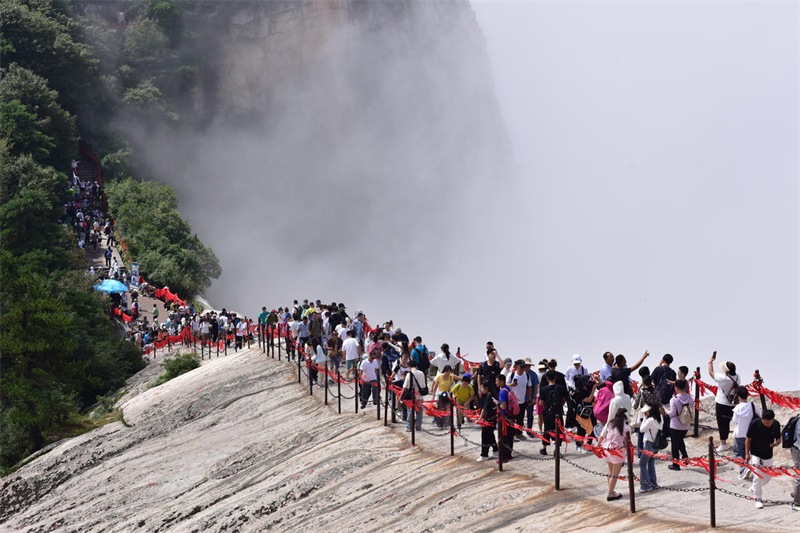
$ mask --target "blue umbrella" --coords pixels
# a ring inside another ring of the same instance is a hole
[[[96,285],[94,287],[95,290],[108,293],[119,293],[126,292],[129,290],[127,286],[121,282],[117,280],[107,279]]]

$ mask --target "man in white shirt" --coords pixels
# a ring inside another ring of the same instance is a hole
[[[567,371],[565,375],[565,380],[568,388],[574,390],[575,386],[574,380],[576,376],[588,375],[588,370],[582,366],[582,357],[578,354],[574,354],[572,357],[572,366]]]
[[[530,391],[530,384],[528,376],[525,370],[525,361],[521,359],[514,362],[514,370],[507,380],[509,386],[516,397],[520,407],[520,411],[516,416],[514,421],[518,426],[523,426],[525,413],[527,408],[527,404],[526,400]],[[514,438],[518,440],[525,440],[526,438],[520,430],[512,429],[514,433]]]
[[[362,382],[360,393],[361,407],[363,410],[366,406],[371,392],[374,406],[379,403],[379,389],[377,381],[377,376],[380,369],[381,362],[375,356],[376,352],[374,351],[369,353],[368,358],[363,361],[360,365]]]
[[[357,368],[360,357],[362,353],[362,349],[355,337],[353,330],[347,330],[347,336],[342,345],[341,353],[345,356],[346,366],[345,379],[350,379],[350,375],[352,370]]]
[[[603,355],[604,363],[599,372],[600,382],[601,386],[604,386],[605,382],[610,378],[613,368],[614,358],[615,360],[614,354],[610,352],[605,352]]]
[[[733,411],[733,416],[732,421],[735,426],[733,433],[733,437],[734,443],[733,447],[734,457],[745,460],[745,446],[748,429],[752,421],[761,417],[761,411],[756,404],[748,401],[749,394],[746,388],[740,386],[737,390],[738,403]],[[740,467],[739,472],[739,479],[746,479],[752,476],[752,471],[744,467]]]
[[[510,358],[505,358],[503,362],[505,366],[501,369],[500,374],[506,378],[506,383],[511,383],[511,377],[514,372],[513,360]]]
[[[296,320],[290,316],[289,319],[288,326],[292,339],[293,340],[287,341],[287,357],[292,361],[294,356],[295,350],[295,345],[300,341],[298,341],[300,325],[300,321]]]
[[[420,390],[423,387],[427,384],[426,378],[423,372],[417,369],[417,362],[411,358],[408,364],[410,369],[406,374],[403,386],[404,390],[409,389],[414,391],[415,400],[414,405],[414,421],[416,430],[421,430],[422,422],[422,401],[423,397]],[[407,419],[407,432],[411,432],[411,411],[409,408]]]

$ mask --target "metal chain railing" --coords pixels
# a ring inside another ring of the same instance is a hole
[[[718,487],[715,487],[717,491],[745,500],[755,501],[756,500],[755,496],[737,493],[729,490]],[[759,500],[764,503],[774,504],[779,505],[792,505],[794,501],[784,501],[763,499]]]

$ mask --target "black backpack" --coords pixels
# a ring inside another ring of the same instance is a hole
[[[653,443],[655,449],[660,450],[666,449],[669,443],[666,437],[661,429],[659,429],[656,435],[655,439]]]
[[[796,427],[799,419],[800,419],[800,415],[796,415],[791,417],[784,427],[781,434],[782,440],[782,448],[792,448],[795,444]]]
[[[302,316],[302,311],[303,309],[299,305],[294,307],[292,317],[295,320],[301,320]]]
[[[419,345],[413,349],[419,353],[418,359],[418,363],[417,368],[424,373],[427,373],[430,367],[430,360],[428,356],[428,352],[427,348],[423,345]]]

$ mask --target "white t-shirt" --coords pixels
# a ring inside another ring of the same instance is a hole
[[[344,342],[347,338],[347,333],[349,330],[349,328],[340,326],[337,326],[337,331],[340,337]]]
[[[449,358],[443,353],[438,353],[434,358],[430,360],[430,364],[438,368],[437,375],[442,373],[444,367],[448,365],[454,370],[456,365],[459,361],[456,357],[451,354]]]
[[[238,325],[237,326],[237,336],[244,336],[247,330],[247,325],[244,321],[240,321]]]
[[[511,375],[515,373],[513,366],[508,369],[507,369],[503,366],[500,373],[506,378],[506,384],[510,384],[511,380],[510,379]]]
[[[425,386],[426,380],[425,376],[422,371],[414,369],[410,369],[406,374],[403,387],[405,389],[413,388],[415,395],[418,400],[421,400],[422,398],[419,387]]]
[[[639,430],[643,435],[643,442],[655,442],[655,439],[659,430],[663,430],[663,425],[664,419],[662,418],[660,422],[656,421],[653,417],[649,417],[644,420],[639,429]]]
[[[729,376],[723,373],[712,373],[711,377],[717,382],[718,386],[715,400],[716,403],[728,406],[734,405],[727,399],[726,395],[734,388],[741,384],[741,381],[738,375]]]
[[[366,359],[361,364],[360,368],[363,373],[363,379],[366,381],[374,381],[377,379],[376,375],[380,367],[380,360],[376,359],[372,360]]]
[[[346,355],[346,360],[355,360],[359,358],[358,351],[359,346],[358,341],[354,338],[351,337],[346,339],[343,343],[342,348]]]
[[[735,426],[733,433],[733,438],[746,438],[748,429],[751,422],[754,420],[753,415],[755,410],[755,416],[760,418],[761,414],[760,408],[753,402],[738,403],[733,410],[733,417],[732,421]]]
[[[519,403],[521,404],[525,402],[528,383],[528,378],[527,373],[523,372],[523,374],[519,375],[514,371],[507,379],[507,383],[516,396]],[[518,385],[514,386],[511,385],[516,378]]]
[[[200,327],[200,329],[201,333],[205,334],[209,333],[210,329],[209,323],[204,321],[205,322],[201,322]]]

